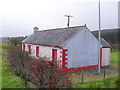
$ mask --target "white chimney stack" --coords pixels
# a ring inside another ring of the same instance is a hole
[[[34,33],[39,31],[39,29],[36,25],[33,29],[33,33]]]

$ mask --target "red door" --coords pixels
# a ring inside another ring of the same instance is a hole
[[[39,57],[39,46],[36,46],[36,57]]]
[[[57,60],[57,49],[52,49],[52,58],[53,62],[56,62]]]

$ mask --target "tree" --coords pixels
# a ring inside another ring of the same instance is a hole
[[[27,36],[26,37],[20,36],[22,37],[9,37],[8,39],[10,44],[11,43],[12,45],[16,45],[21,44],[21,41],[25,39]]]

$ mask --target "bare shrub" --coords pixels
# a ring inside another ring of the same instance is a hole
[[[48,59],[50,58],[44,57],[39,57],[38,59],[30,57],[28,53],[23,51],[19,49],[15,50],[17,49],[13,49],[8,51],[8,59],[10,63],[11,68],[12,67],[16,74],[17,75],[21,77],[25,80],[25,84],[26,86],[28,81],[29,81],[33,83],[39,88],[58,88],[65,87],[63,88],[70,87],[71,83],[69,79],[69,77],[67,73],[63,71],[61,67],[59,66],[57,62],[53,62]]]
[[[27,52],[21,51],[21,49],[10,49],[8,52],[8,58],[10,65],[13,69],[15,72],[15,74],[21,77],[25,80],[25,85],[27,84],[27,80],[28,82],[31,77],[30,74],[28,67],[30,63],[30,62],[32,59],[28,54]]]

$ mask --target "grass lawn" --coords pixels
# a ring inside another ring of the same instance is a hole
[[[111,78],[98,81],[93,81],[89,82],[79,83],[72,86],[75,88],[118,88],[118,83],[117,82],[118,78],[117,77],[113,77]]]
[[[1,47],[0,50],[1,52],[2,50],[2,55],[0,57],[2,57],[2,61],[1,60],[0,62],[2,62],[2,67],[0,65],[0,70],[2,70],[2,88],[26,88],[23,84],[23,80],[19,77],[18,77],[14,74],[12,70],[9,66],[6,56],[8,56],[6,54],[6,50],[10,49],[9,48],[7,44],[2,44],[4,45],[0,44],[0,47],[2,45],[3,46],[1,51]]]
[[[2,87],[2,45],[0,45],[0,90]]]
[[[111,56],[110,60],[111,58],[111,63],[120,63],[120,60],[117,59],[120,58],[119,53],[120,55],[120,51],[116,50],[115,50],[111,52]]]

